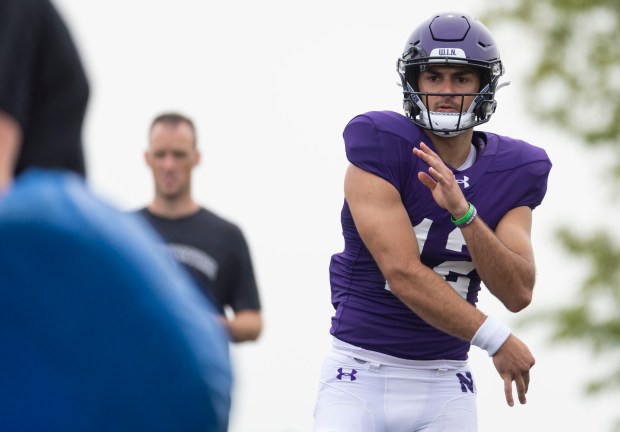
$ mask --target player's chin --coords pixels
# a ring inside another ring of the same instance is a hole
[[[173,186],[168,186],[170,187],[160,187],[159,190],[159,195],[164,198],[168,200],[173,200],[181,195],[181,188],[177,186],[171,187]]]

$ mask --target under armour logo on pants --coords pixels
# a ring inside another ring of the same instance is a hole
[[[342,380],[344,376],[345,377],[349,377],[350,381],[352,381],[356,380],[356,376],[357,372],[355,369],[351,369],[351,372],[345,372],[344,373],[343,368],[338,368],[338,372],[337,379]]]

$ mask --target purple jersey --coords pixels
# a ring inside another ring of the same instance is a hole
[[[423,142],[436,151],[430,140],[419,127],[404,116],[393,112],[370,112],[356,117],[345,127],[344,136],[347,158],[353,164],[390,182],[399,192],[416,234],[421,254],[421,262],[442,276],[462,296],[472,304],[476,304],[481,281],[475,269],[460,229],[451,222],[449,213],[437,205],[428,189],[416,178],[419,171],[428,171],[429,166],[413,154],[412,149]],[[332,256],[330,271],[332,302],[336,311],[332,321],[331,334],[341,340],[363,348],[406,359],[423,360],[443,359],[466,360],[470,342],[459,339],[430,326],[392,294],[381,271],[359,236],[346,201],[340,214],[345,245],[343,251]],[[472,166],[462,171],[453,170],[466,199],[475,205],[480,216],[492,230],[509,210],[521,206],[535,207],[541,203],[546,191],[547,179],[551,164],[544,150],[521,141],[488,133],[474,132],[474,142],[478,151],[478,157]]]

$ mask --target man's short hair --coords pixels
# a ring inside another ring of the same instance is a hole
[[[163,113],[155,117],[152,122],[149,130],[149,134],[151,132],[156,124],[163,124],[175,127],[179,125],[184,123],[188,125],[191,129],[193,133],[194,137],[194,146],[196,146],[197,140],[197,135],[195,126],[193,121],[188,117],[184,115],[177,112],[166,112],[168,113]]]

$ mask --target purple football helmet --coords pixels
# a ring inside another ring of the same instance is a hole
[[[434,15],[418,26],[413,32],[406,43],[404,52],[397,62],[397,70],[400,76],[403,89],[405,114],[419,126],[432,131],[439,136],[455,136],[470,128],[488,121],[496,109],[495,92],[508,82],[498,86],[498,80],[503,75],[504,70],[496,43],[488,30],[481,22],[467,14],[455,12],[447,12]],[[475,67],[480,73],[481,85],[478,93],[458,94],[451,94],[461,98],[461,113],[431,112],[424,103],[431,94],[419,92],[418,83],[420,72],[433,65],[467,65]],[[476,96],[470,106],[463,110],[464,96]]]

